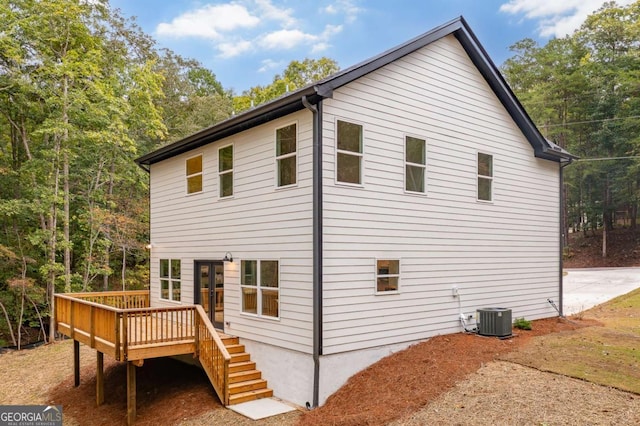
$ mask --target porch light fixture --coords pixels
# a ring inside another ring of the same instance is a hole
[[[223,260],[225,262],[233,262],[233,258],[231,253],[230,252],[226,252],[224,257]]]

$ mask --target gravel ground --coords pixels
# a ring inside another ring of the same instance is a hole
[[[497,361],[489,363],[465,380],[421,410],[393,423],[394,426],[425,425],[635,425],[640,424],[640,396],[638,395],[551,373],[544,372],[508,362]]]

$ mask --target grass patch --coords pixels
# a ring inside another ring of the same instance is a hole
[[[546,371],[557,373],[640,394],[640,348],[637,343],[640,333],[640,288],[583,313],[585,317],[599,320],[604,326],[596,326],[534,338],[529,346],[520,351],[507,354],[504,359]]]

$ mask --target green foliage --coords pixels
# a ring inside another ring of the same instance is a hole
[[[281,75],[277,74],[273,79],[271,84],[264,86],[254,86],[233,99],[233,107],[235,112],[239,112],[261,104],[277,98],[290,91],[296,90],[327,77],[339,70],[338,64],[334,60],[324,57],[317,59],[305,59],[302,61],[291,61]]]
[[[640,163],[637,159],[616,159],[640,154],[640,97],[640,46],[637,42],[640,36],[640,2],[621,7],[612,1],[587,18],[585,22],[573,35],[551,40],[544,46],[538,46],[533,40],[525,39],[512,46],[515,55],[504,63],[502,70],[516,94],[545,136],[582,159],[565,169],[567,218],[564,226],[580,230],[594,229],[599,226],[613,227],[616,211],[627,211],[632,218],[636,218],[640,189],[638,174]],[[604,161],[587,161],[594,158],[617,158]]]
[[[252,98],[257,104],[321,78],[337,70],[335,62],[329,59],[293,61],[281,76],[275,76],[273,85],[260,89],[258,95],[234,97],[216,78],[215,74],[196,61],[183,58],[168,50],[155,51],[154,41],[133,22],[109,7],[108,0],[12,0],[0,2],[0,301],[7,309],[9,325],[0,311],[0,335],[6,342],[22,326],[40,326],[40,317],[47,319],[52,292],[95,290],[114,288],[141,288],[148,285],[148,252],[144,248],[149,239],[148,175],[132,161],[138,156],[230,117],[233,112],[248,108]]]
[[[513,323],[513,327],[518,329],[527,330],[531,330],[532,328],[532,322],[528,320],[527,321],[524,317],[522,318],[516,318]]]

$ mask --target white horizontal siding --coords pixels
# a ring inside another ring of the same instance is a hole
[[[558,208],[558,164],[534,158],[532,148],[454,37],[449,36],[334,91],[333,99],[324,101],[323,132],[323,216],[324,236],[323,353],[328,354],[420,339],[437,334],[460,331],[458,312],[472,313],[479,308],[496,306],[512,308],[514,316],[524,316],[531,319],[552,316],[555,312],[546,299],[558,299]],[[364,170],[362,188],[335,184],[335,123],[337,119],[360,123],[364,130]],[[405,134],[425,138],[427,145],[427,191],[425,195],[404,194],[404,138]],[[375,262],[376,258],[401,259],[400,290],[397,294],[375,295]],[[494,163],[493,203],[477,203],[476,156],[478,151],[492,154]],[[460,289],[460,300],[451,297],[454,284]]]
[[[151,165],[151,293],[153,306],[168,305],[172,303],[159,300],[158,260],[162,258],[174,258],[182,260],[182,304],[193,304],[194,260],[221,260],[227,251],[232,253],[234,262],[225,264],[225,319],[227,332],[256,341],[310,353],[312,345],[312,191],[312,116],[310,112],[302,111],[164,161]],[[271,259],[280,261],[280,319],[274,320],[240,313],[239,267],[242,259]],[[275,129],[297,121],[298,129],[298,184],[293,188],[276,189]],[[234,144],[234,195],[226,199],[218,198],[218,147]],[[187,195],[185,187],[185,159],[203,153],[203,193]]]

